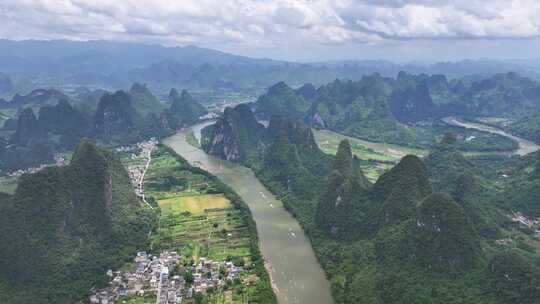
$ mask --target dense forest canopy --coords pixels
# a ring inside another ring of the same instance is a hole
[[[337,80],[321,86],[315,90],[313,85],[307,84],[295,90],[282,82],[270,87],[267,92],[259,97],[256,104],[256,114],[262,117],[278,115],[301,119],[312,126],[334,130],[349,135],[369,140],[419,146],[432,146],[435,138],[443,135],[435,133],[438,119],[449,116],[459,116],[474,119],[480,117],[496,117],[508,119],[511,123],[498,125],[504,129],[534,141],[539,141],[540,131],[535,113],[540,112],[540,83],[512,72],[495,75],[479,79],[459,78],[449,80],[443,75],[409,74],[403,71],[398,73],[396,78],[383,77],[379,74],[365,76],[356,81],[346,80]]]
[[[76,301],[93,287],[104,284],[104,273],[112,267],[118,267],[147,242],[146,236],[156,223],[157,218],[155,212],[144,207],[134,193],[126,171],[118,159],[109,152],[99,149],[92,141],[84,140],[76,146],[70,165],[63,167],[51,167],[34,174],[22,175],[14,195],[2,195],[1,213],[1,248],[0,299],[6,303],[64,303]]]
[[[285,117],[273,115],[267,128],[256,124],[253,113],[239,106],[227,109],[225,117],[203,130],[203,149],[211,154],[247,165],[253,169],[260,180],[283,200],[287,209],[297,217],[312,239],[313,246],[323,267],[330,277],[334,299],[340,303],[480,303],[523,303],[539,296],[539,256],[520,243],[513,250],[498,243],[513,226],[508,217],[512,210],[527,212],[538,206],[530,188],[537,183],[531,177],[518,175],[512,178],[513,183],[502,186],[487,173],[477,168],[459,152],[455,136],[447,133],[424,160],[408,154],[394,167],[385,173],[373,184],[368,182],[351,151],[350,142],[341,141],[334,158],[322,153],[312,139],[311,130],[294,111]],[[538,167],[536,156],[531,156],[525,160],[516,157],[513,165]],[[349,82],[350,88],[341,100],[356,98],[353,85]],[[248,121],[257,132],[250,135],[245,128]],[[282,83],[268,93],[277,89],[291,93]],[[266,96],[262,99],[264,109],[268,109]],[[527,273],[521,273],[518,267],[528,267]],[[231,157],[226,151],[232,151],[240,157]],[[297,93],[293,100],[303,98]],[[535,177],[537,169],[529,173]],[[519,285],[519,291],[512,290]]]

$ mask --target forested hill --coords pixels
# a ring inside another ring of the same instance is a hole
[[[316,127],[330,129],[350,135],[371,140],[402,144],[411,143],[419,145],[427,141],[433,142],[425,128],[420,128],[427,122],[454,115],[476,118],[481,117],[499,117],[509,121],[498,126],[532,140],[540,139],[540,129],[536,113],[540,113],[540,83],[514,73],[498,74],[485,78],[476,78],[466,77],[449,80],[443,75],[409,74],[401,71],[396,78],[389,78],[376,74],[365,76],[359,81],[335,80],[314,90],[313,86],[308,84],[297,89],[293,89],[283,82],[271,86],[266,93],[260,96],[256,104],[256,114],[262,117],[277,115],[303,119],[307,123]]]
[[[0,170],[10,171],[53,161],[54,152],[70,150],[85,136],[110,144],[120,144],[136,142],[149,137],[159,137],[170,133],[175,130],[195,123],[202,115],[206,114],[206,109],[185,90],[179,95],[174,88],[171,92],[169,104],[160,102],[145,85],[135,83],[129,91],[118,91],[114,93],[102,92],[99,98],[92,92],[81,92],[80,98],[73,99],[55,90],[36,90],[27,95],[17,95],[10,101],[6,101],[3,106],[12,111],[19,111],[16,117],[5,121],[3,128],[10,136],[4,143],[0,143]]]
[[[0,280],[0,303],[73,303],[85,296],[92,287],[103,285],[106,281],[104,275],[107,270],[119,266],[138,249],[146,245],[148,233],[155,223],[157,217],[151,210],[144,208],[141,201],[135,196],[126,171],[118,159],[109,152],[100,149],[92,142],[84,140],[76,147],[70,166],[46,168],[37,173],[21,176],[15,195],[1,195],[0,214],[0,265],[2,269]]]
[[[268,128],[256,127],[253,115],[248,108],[227,109],[228,114],[214,125],[203,130],[203,148],[209,153],[226,159],[231,150],[238,156],[230,159],[251,167],[262,182],[284,202],[286,208],[297,217],[309,235],[317,255],[331,282],[334,299],[338,303],[484,303],[488,304],[535,303],[540,296],[540,255],[526,242],[531,237],[516,229],[507,216],[513,210],[527,210],[517,192],[533,187],[534,181],[516,188],[501,188],[499,182],[482,173],[463,157],[455,147],[456,141],[452,135],[448,135],[436,146],[425,160],[411,155],[405,157],[393,168],[385,173],[373,184],[367,181],[347,141],[341,142],[335,157],[324,155],[313,141],[310,128],[302,122],[294,119],[272,116]],[[518,233],[512,246],[502,242],[510,233]],[[535,206],[530,197],[526,197],[527,207]],[[247,125],[258,132],[247,133]],[[531,162],[525,162],[523,166],[531,166]]]

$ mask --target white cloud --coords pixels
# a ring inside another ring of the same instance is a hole
[[[99,0],[0,0],[0,38],[21,39],[31,38],[44,39],[108,39],[161,42],[165,44],[190,43],[201,45],[246,45],[252,44],[280,47],[310,45],[382,43],[386,40],[434,39],[521,38],[540,37],[540,1],[534,0],[303,0],[126,0],[119,1]]]

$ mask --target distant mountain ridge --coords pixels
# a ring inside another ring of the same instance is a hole
[[[534,61],[529,65],[525,61],[507,62],[487,60],[469,60],[431,64],[398,64],[381,60],[338,61],[317,63],[300,63],[267,59],[251,58],[193,46],[177,47],[101,41],[90,41],[84,42],[60,40],[44,41],[29,40],[23,41],[0,40],[0,69],[5,75],[33,79],[42,84],[47,84],[47,79],[52,79],[54,83],[107,86],[114,90],[133,82],[180,84],[184,88],[194,89],[198,88],[235,90],[262,89],[282,80],[295,86],[308,82],[319,85],[329,82],[336,78],[358,80],[365,75],[376,73],[392,78],[400,71],[404,70],[410,73],[446,74],[450,78],[468,75],[486,75],[514,71],[533,76],[538,74],[537,66]]]
[[[466,77],[449,80],[445,75],[411,74],[401,71],[396,78],[384,77],[379,74],[364,76],[358,81],[337,79],[318,88],[308,83],[296,90],[283,82],[275,84],[259,97],[255,105],[257,115],[263,118],[278,115],[302,119],[312,126],[334,130],[349,135],[374,141],[400,144],[425,146],[434,141],[430,130],[421,127],[423,123],[428,125],[446,116],[483,117],[496,117],[509,119],[514,122],[501,127],[533,140],[540,138],[540,129],[536,115],[540,110],[540,83],[531,79],[512,72],[472,80]]]

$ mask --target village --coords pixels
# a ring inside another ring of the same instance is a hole
[[[152,158],[151,159],[152,152],[158,143],[157,139],[153,138],[146,141],[140,142],[134,145],[117,147],[116,151],[119,152],[130,153],[130,159],[135,161],[127,166],[128,173],[135,192],[138,197],[139,197],[147,204],[143,185],[144,181],[144,177],[147,170],[151,162]]]
[[[533,240],[535,239],[537,240],[532,242],[540,244],[540,218],[530,218],[520,212],[512,212],[512,214],[508,215],[512,222],[516,224],[519,227],[527,229],[532,231],[532,236]],[[504,237],[506,238],[499,239],[495,241],[496,244],[506,246],[513,245],[514,241],[512,237]]]
[[[20,169],[15,171],[9,172],[5,175],[8,177],[18,177],[24,174],[31,174],[36,173],[47,167],[56,166],[64,166],[68,164],[68,162],[65,156],[58,154],[54,156],[54,163],[44,164],[40,164],[40,165],[24,169]]]
[[[143,251],[137,253],[130,271],[115,271],[109,270],[107,274],[111,280],[107,288],[93,292],[89,299],[91,304],[108,304],[117,303],[124,297],[138,296],[146,298],[154,296],[156,304],[170,304],[183,303],[185,299],[189,299],[198,294],[204,294],[211,291],[221,290],[227,282],[231,282],[238,278],[245,270],[241,267],[235,266],[232,262],[214,261],[201,257],[197,263],[182,263],[185,259],[174,251],[163,251],[159,256],[151,255]]]
[[[526,216],[520,212],[514,212],[511,217],[512,221],[519,224],[532,230],[534,230],[534,237],[538,239],[540,239],[540,218],[530,218]]]

